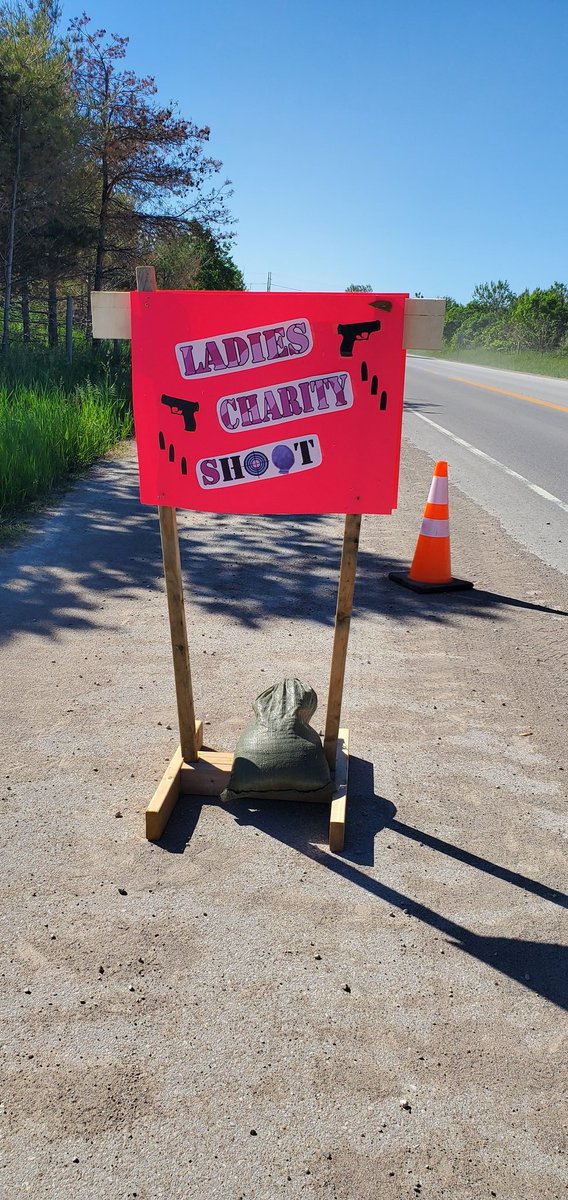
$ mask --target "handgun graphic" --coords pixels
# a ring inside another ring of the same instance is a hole
[[[360,340],[367,341],[372,333],[380,330],[381,327],[380,320],[366,322],[359,322],[348,324],[340,324],[337,328],[337,332],[342,338],[340,349],[341,356],[346,357],[352,357],[353,347],[356,340]]]
[[[183,416],[185,430],[193,433],[196,429],[195,413],[199,411],[199,403],[185,400],[163,394],[161,398],[161,403],[169,407],[172,413],[177,416]]]

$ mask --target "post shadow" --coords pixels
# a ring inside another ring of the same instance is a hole
[[[354,781],[351,775],[348,846],[341,857],[332,855],[324,846],[327,839],[328,805],[243,800],[225,804],[215,798],[205,801],[219,807],[242,826],[248,825],[297,851],[352,885],[445,935],[449,944],[508,977],[559,1007],[568,1010],[568,948],[560,944],[512,938],[480,935],[367,874],[360,866],[373,865],[372,845],[378,831],[389,829],[553,903],[568,908],[568,897],[538,882],[396,820],[396,810],[393,804],[374,794],[372,764],[360,759],[349,760],[354,763]],[[158,845],[170,853],[183,853],[190,843],[199,819],[204,801],[198,797],[181,798]]]

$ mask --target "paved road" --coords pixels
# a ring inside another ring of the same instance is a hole
[[[547,564],[568,574],[568,381],[412,356],[407,363],[404,433],[413,444],[437,458],[448,458],[451,480],[499,521],[508,533]]]

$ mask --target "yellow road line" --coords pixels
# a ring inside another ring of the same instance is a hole
[[[541,406],[547,407],[559,411],[568,412],[568,407],[522,394],[476,382],[461,377],[449,376],[444,376],[430,369],[424,368],[426,372],[435,375],[440,379],[447,379],[451,381],[459,382],[479,389],[501,394]]]

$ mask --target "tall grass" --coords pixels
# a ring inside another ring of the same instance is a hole
[[[560,378],[568,378],[568,353],[522,350],[518,352],[497,350],[485,347],[453,347],[445,346],[441,351],[429,352],[416,351],[417,354],[460,362]]]
[[[47,361],[42,357],[40,372],[37,357],[17,354],[3,360],[0,369],[0,519],[3,520],[32,501],[45,497],[49,490],[76,472],[84,469],[119,441],[132,433],[132,423],[129,387],[120,368],[113,374],[107,360],[92,356],[68,366],[59,360]]]

